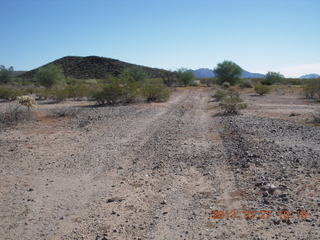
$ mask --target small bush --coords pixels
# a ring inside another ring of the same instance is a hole
[[[222,110],[222,114],[225,115],[236,115],[240,113],[240,110],[247,108],[247,104],[245,103],[242,102],[244,101],[240,98],[240,94],[238,92],[234,91],[229,91],[227,96],[224,97],[222,101],[219,105]]]
[[[251,81],[247,79],[241,79],[239,83],[239,87],[242,88],[252,88],[253,86]]]
[[[13,125],[19,122],[24,121],[30,120],[32,117],[31,111],[30,110],[25,108],[21,108],[21,105],[19,105],[11,102],[6,105],[6,108],[4,112],[0,112],[0,128],[2,127],[6,127],[12,125]]]
[[[217,90],[213,96],[214,97],[216,101],[221,101],[226,95],[227,97],[228,92],[223,90]]]
[[[222,85],[223,88],[226,89],[230,88],[231,84],[228,82],[223,82]]]
[[[317,110],[313,115],[313,122],[317,124],[320,124],[320,110]]]
[[[162,102],[167,100],[168,99],[170,94],[169,90],[165,85],[161,79],[148,79],[150,80],[146,80],[142,87],[142,96],[149,102]]]
[[[320,100],[320,79],[309,79],[311,80],[306,80],[306,84],[304,86],[304,93],[306,98],[312,99],[316,99]]]
[[[270,92],[270,87],[262,84],[259,84],[254,87],[254,91],[261,96]]]
[[[194,81],[190,83],[189,86],[198,87],[201,85],[197,82]]]

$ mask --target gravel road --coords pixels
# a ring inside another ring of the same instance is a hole
[[[294,125],[288,122],[250,116],[228,117],[216,117],[217,105],[210,101],[211,91],[206,88],[177,90],[168,103],[144,104],[100,108],[78,107],[74,118],[48,116],[38,109],[36,121],[21,124],[0,133],[0,239],[56,239],[75,240],[154,239],[158,240],[187,239],[319,239],[319,180],[320,128]],[[246,219],[241,211],[250,209],[273,210],[271,219]],[[303,219],[296,217],[284,220],[274,214],[280,210],[308,210],[309,216]],[[237,219],[212,219],[214,210],[230,211],[239,210]],[[271,184],[275,185],[275,193],[265,187]]]

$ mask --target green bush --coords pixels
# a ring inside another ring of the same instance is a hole
[[[253,87],[252,82],[248,79],[241,79],[239,82],[239,87],[242,88],[252,88]]]
[[[189,84],[189,86],[198,87],[201,85],[197,82],[193,81]]]
[[[217,90],[213,96],[214,97],[216,101],[221,101],[226,95],[227,97],[228,92],[223,90],[219,90],[221,89]]]
[[[261,96],[270,92],[270,87],[262,84],[259,84],[254,87],[254,91],[258,94],[261,95]]]
[[[132,101],[132,99],[135,94],[135,89],[125,81],[119,78],[113,78],[110,82],[103,87],[103,89],[93,94],[93,98],[97,103],[99,105],[113,105],[121,103],[127,103],[128,101]]]
[[[16,100],[16,99],[19,95],[23,95],[21,90],[16,89],[11,87],[6,87],[2,86],[4,87],[0,87],[0,99],[2,99],[10,101]]]
[[[65,84],[65,79],[64,74],[62,68],[56,65],[52,64],[51,63],[50,65],[40,68],[37,73],[36,77],[39,83],[43,86],[47,88],[49,88],[55,85],[60,84]]]
[[[179,83],[184,84],[182,85],[187,86],[193,81],[194,77],[194,73],[193,72],[189,70],[184,68],[179,68],[181,69],[178,69],[175,73],[177,77]]]
[[[220,109],[221,108],[223,116],[224,115],[236,115],[240,113],[240,110],[247,108],[247,104],[245,103],[242,102],[244,101],[240,98],[240,94],[238,92],[234,91],[229,91],[227,95],[223,98],[221,103],[219,105]]]
[[[284,77],[282,74],[275,72],[268,72],[266,75],[265,79],[264,79],[260,82],[264,85],[272,85],[276,83],[281,83],[279,82],[283,81]]]
[[[148,102],[161,102],[165,101],[169,98],[170,92],[168,88],[166,86],[161,79],[150,79],[145,81],[141,89],[142,95]]]

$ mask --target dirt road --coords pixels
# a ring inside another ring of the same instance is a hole
[[[155,239],[159,240],[188,239],[289,239],[280,234],[283,230],[281,224],[275,228],[271,219],[246,220],[239,210],[237,219],[212,219],[212,210],[231,211],[250,206],[252,199],[243,195],[239,175],[249,173],[238,169],[230,162],[230,152],[227,134],[231,134],[221,118],[213,116],[217,113],[216,104],[210,102],[211,91],[199,88],[177,91],[168,103],[131,105],[127,106],[96,108],[80,108],[75,119],[62,118],[39,117],[38,121],[20,125],[2,132],[0,138],[0,233],[1,239],[105,239]],[[301,225],[303,233],[310,231],[315,227],[312,222]],[[283,228],[289,228],[287,223]]]

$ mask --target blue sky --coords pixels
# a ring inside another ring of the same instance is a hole
[[[180,67],[195,68],[205,67],[214,68],[217,63],[226,59],[234,61],[246,70],[264,73],[270,70],[280,71],[287,76],[299,75],[307,71],[320,73],[320,0],[314,0],[127,0],[0,0],[1,13],[0,18],[1,35],[0,40],[0,64],[13,67],[18,70],[28,70],[67,55],[85,56],[94,55],[109,57],[137,64],[168,69],[175,69]]]

